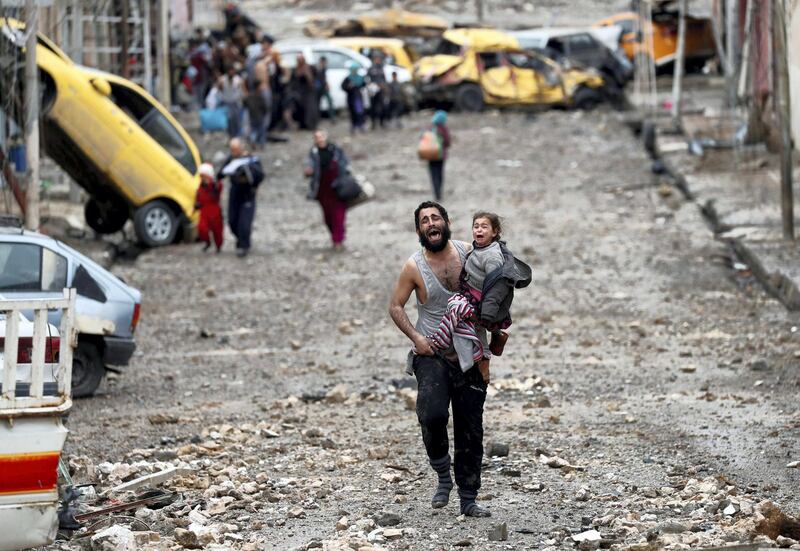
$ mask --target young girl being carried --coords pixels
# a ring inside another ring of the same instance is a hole
[[[511,324],[510,310],[514,289],[528,286],[531,281],[531,270],[528,265],[514,257],[501,240],[502,228],[501,219],[497,214],[482,211],[473,214],[473,249],[467,256],[461,276],[461,290],[449,299],[446,313],[435,332],[427,336],[434,349],[442,350],[454,347],[458,355],[461,368],[466,371],[476,364],[487,384],[489,380],[489,361],[492,355],[501,356],[508,337],[506,330]],[[491,333],[491,344],[487,338],[487,331]]]

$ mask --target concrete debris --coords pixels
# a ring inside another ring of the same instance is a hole
[[[114,525],[100,531],[91,537],[91,547],[92,551],[137,551],[138,547],[134,537],[134,534],[128,527],[120,525]]]
[[[176,476],[183,476],[191,473],[193,469],[189,468],[170,467],[164,470],[154,473],[142,476],[111,488],[108,492],[110,494],[118,493],[143,488],[151,488],[160,484]]]
[[[503,522],[503,523],[496,524],[491,527],[488,532],[488,537],[489,541],[508,541],[508,532],[507,523]]]
[[[577,543],[586,542],[591,542],[600,541],[602,538],[601,534],[596,530],[592,529],[593,530],[588,530],[572,536],[572,540]]]

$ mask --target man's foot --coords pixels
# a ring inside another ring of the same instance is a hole
[[[221,253],[221,246],[217,246],[216,248],[216,252],[217,254]]]
[[[205,242],[205,243],[202,249],[203,251],[204,252],[205,252],[210,248],[211,244],[210,242]]]
[[[438,477],[438,484],[431,502],[432,508],[436,509],[445,507],[449,502],[449,496],[453,487],[453,483],[450,472],[451,459],[449,454],[438,460],[430,461],[431,465],[436,472]]]
[[[475,501],[473,500],[469,502],[465,503],[462,498],[461,505],[461,514],[466,516],[480,518],[484,518],[491,517],[491,512],[486,508],[480,505]]]
[[[508,339],[509,335],[506,331],[500,330],[492,333],[490,345],[489,347],[491,352],[494,356],[501,356],[503,352],[506,343]]]
[[[336,253],[341,253],[345,251],[345,248],[343,243],[334,243],[333,246],[333,251]]]
[[[485,518],[491,516],[491,512],[487,509],[476,502],[477,492],[471,491],[459,490],[460,504],[460,511],[463,515],[472,517]]]
[[[236,252],[237,257],[243,258],[243,257],[247,256],[248,252],[248,250],[243,248],[238,248]]]

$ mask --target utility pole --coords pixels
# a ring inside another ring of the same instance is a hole
[[[25,0],[26,32],[27,33],[25,59],[25,86],[24,103],[26,111],[25,122],[25,142],[27,155],[28,173],[26,196],[27,207],[25,217],[25,226],[31,230],[38,230],[40,223],[39,200],[40,187],[39,174],[39,88],[38,69],[36,56],[38,25],[38,9],[34,0]]]
[[[780,133],[780,163],[781,185],[782,221],[784,239],[794,241],[794,233],[792,153],[793,146],[791,137],[790,120],[790,97],[786,43],[785,9],[782,0],[772,0],[772,26],[773,54],[773,81],[776,115]]]
[[[129,53],[128,49],[129,43],[129,27],[128,23],[129,17],[129,0],[120,0],[121,16],[120,32],[121,36],[121,49],[120,58],[121,75],[125,78],[130,78],[129,61]]]
[[[675,127],[680,129],[681,125],[682,97],[682,90],[684,70],[685,56],[686,18],[687,4],[688,0],[680,0],[679,9],[678,43],[674,67],[672,95],[672,104],[671,113]]]
[[[737,88],[737,82],[736,75],[737,69],[740,65],[740,43],[738,31],[739,15],[739,6],[740,0],[725,0],[723,9],[726,28],[726,47],[728,67],[730,71],[726,76],[726,85],[728,96],[727,96],[729,107],[735,107],[737,98],[736,92]]]
[[[476,11],[477,19],[479,23],[483,23],[484,17],[484,0],[476,0]]]
[[[170,51],[169,28],[169,4],[168,0],[157,0],[158,6],[158,31],[156,48],[157,50],[157,69],[158,75],[157,98],[168,110],[171,104],[171,96],[169,58]]]

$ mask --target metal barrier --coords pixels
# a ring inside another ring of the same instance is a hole
[[[0,300],[0,313],[6,313],[6,321],[3,359],[2,392],[0,396],[0,417],[14,417],[22,415],[50,414],[68,409],[71,405],[71,384],[73,349],[76,344],[76,333],[74,329],[74,318],[76,294],[75,289],[64,289],[63,298],[48,299]],[[27,396],[17,396],[19,337],[19,313],[24,311],[33,311],[33,328],[31,358],[30,388]],[[62,314],[59,332],[59,353],[57,370],[55,374],[57,389],[55,395],[45,395],[44,389],[45,353],[48,328],[48,310],[61,310]]]

